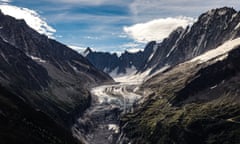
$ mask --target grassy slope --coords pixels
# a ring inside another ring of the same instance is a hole
[[[190,63],[192,64],[181,64],[164,74],[157,75],[145,83],[143,87],[155,92],[142,104],[134,114],[129,114],[123,117],[122,120],[123,129],[128,138],[132,139],[132,143],[147,143],[156,144],[177,143],[181,144],[202,143],[207,143],[211,144],[218,143],[230,143],[228,144],[240,143],[240,123],[239,119],[240,115],[240,106],[239,99],[240,93],[239,91],[240,81],[239,67],[237,63],[239,60],[239,50],[232,53],[226,60],[207,66],[211,63],[205,64]]]

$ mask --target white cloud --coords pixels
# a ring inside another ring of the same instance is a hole
[[[144,44],[133,42],[128,42],[130,43],[126,43],[119,46],[120,48],[124,50],[122,53],[125,51],[129,52],[130,53],[136,53],[140,51],[143,51],[144,49],[143,50]]]
[[[24,19],[29,26],[39,32],[39,33],[47,35],[49,37],[53,38],[53,35],[56,31],[53,27],[49,26],[46,22],[36,11],[28,9],[28,8],[17,7],[15,6],[3,4],[4,5],[0,5],[0,8],[3,13],[7,15],[9,15],[16,18],[17,19]],[[8,0],[4,0],[6,1]]]
[[[10,3],[12,1],[10,0],[0,0],[0,3]]]
[[[68,47],[74,50],[75,50],[80,53],[85,52],[83,51],[87,48],[83,47],[74,45],[68,45]]]
[[[125,50],[128,51],[130,53],[136,53],[140,51],[143,51],[143,49],[137,48],[133,48]]]
[[[124,44],[120,47],[129,48],[135,48],[140,46],[140,44],[138,43],[131,42]]]
[[[140,23],[130,26],[125,26],[123,29],[126,34],[137,42],[144,43],[146,43],[153,40],[160,41],[167,37],[173,30],[180,26],[185,27],[188,25],[193,23],[194,21],[194,19],[189,17],[178,17],[174,18],[170,17],[168,18],[163,18],[157,19],[144,23]]]

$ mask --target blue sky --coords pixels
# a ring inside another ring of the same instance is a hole
[[[151,40],[156,40],[160,41],[169,34],[170,31],[178,26],[185,26],[192,23],[202,13],[210,9],[225,6],[233,7],[238,11],[240,8],[240,4],[239,0],[211,0],[213,1],[205,0],[146,0],[67,0],[40,0],[36,1],[16,0],[1,0],[8,3],[8,5],[12,5],[20,7],[24,7],[35,11],[44,18],[47,23],[56,30],[54,38],[67,45],[82,47],[90,47],[99,51],[123,51],[127,49],[134,49],[143,48],[146,43]]]

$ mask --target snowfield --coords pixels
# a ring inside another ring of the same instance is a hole
[[[190,62],[194,62],[198,61],[199,63],[203,63],[208,61],[216,59],[217,60],[221,60],[225,59],[228,55],[228,52],[234,49],[238,46],[240,45],[240,38],[235,38],[237,39],[231,40],[226,42],[220,46],[216,48],[206,52],[203,54],[194,58],[191,60],[190,61]]]

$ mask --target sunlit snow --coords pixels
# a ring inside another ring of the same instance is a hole
[[[236,39],[228,41],[223,44],[215,49],[213,49],[201,55],[194,58],[189,62],[192,62],[199,61],[201,63],[214,59],[222,60],[227,57],[227,53],[235,48],[240,45],[240,38],[236,38]]]
[[[31,59],[37,62],[44,63],[46,63],[46,61],[38,57],[32,56],[30,56]]]

